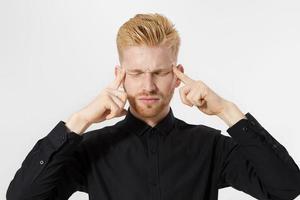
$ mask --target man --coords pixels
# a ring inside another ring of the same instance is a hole
[[[157,14],[138,14],[120,27],[117,37],[117,43],[120,65],[115,67],[115,80],[109,85],[89,104],[71,116],[66,122],[60,121],[48,135],[37,142],[18,170],[7,191],[7,200],[32,199],[67,199],[76,191],[88,192],[90,200],[139,200],[144,199],[187,200],[216,200],[218,196],[218,189],[229,186],[245,192],[258,199],[293,199],[300,193],[300,174],[299,169],[284,147],[269,134],[249,112],[245,116],[235,104],[219,96],[203,82],[194,80],[185,74],[183,66],[176,63],[180,41],[179,35],[170,21],[164,16]],[[227,131],[232,137],[222,135],[221,131],[204,125],[191,125],[175,117],[169,105],[175,90],[183,82],[184,86],[180,88],[180,96],[183,103],[189,106],[194,106],[206,115],[216,115],[229,126]],[[113,125],[84,133],[89,125],[125,115],[124,119]],[[128,110],[124,109],[127,99],[130,105]]]

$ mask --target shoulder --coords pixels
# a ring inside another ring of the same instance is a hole
[[[121,122],[117,122],[116,124],[110,125],[97,129],[89,131],[84,134],[83,133],[83,138],[82,143],[89,146],[93,146],[97,147],[102,146],[102,147],[109,146],[116,144],[121,140],[128,136],[128,133],[125,131],[121,131],[125,129],[123,127],[122,129],[122,124]]]
[[[177,137],[183,138],[187,138],[190,142],[199,142],[202,144],[204,143],[209,144],[215,146],[221,145],[222,146],[228,143],[231,144],[235,141],[229,136],[222,134],[222,130],[207,125],[201,124],[194,124],[188,123],[180,119],[176,118],[175,119],[175,130]]]
[[[180,119],[176,118],[175,119],[175,128],[180,132],[185,132],[193,134],[195,134],[203,136],[207,136],[216,137],[220,135],[221,135],[221,130],[215,128],[202,124],[194,124],[188,123]]]

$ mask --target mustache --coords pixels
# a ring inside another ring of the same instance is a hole
[[[142,97],[140,96],[145,97],[160,97],[161,96],[158,92],[152,91],[154,92],[142,92],[136,95],[138,97]]]

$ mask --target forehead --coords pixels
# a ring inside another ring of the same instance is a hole
[[[134,47],[129,47],[123,50],[123,57],[121,65],[127,69],[137,69],[144,70],[149,69],[151,70],[156,69],[167,68],[171,66],[175,61],[175,59],[173,55],[172,54],[171,50],[166,47],[162,46],[157,47],[139,46],[132,46]]]

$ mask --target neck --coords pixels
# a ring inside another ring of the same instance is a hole
[[[168,113],[170,109],[170,106],[169,105],[165,107],[162,111],[163,112],[161,112],[154,117],[150,118],[146,118],[137,113],[134,109],[133,110],[131,106],[130,108],[130,112],[137,118],[140,119],[146,123],[150,126],[152,127],[157,126],[155,125],[159,123],[158,122],[162,120]]]

